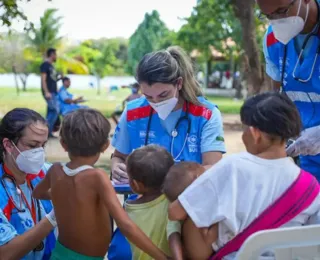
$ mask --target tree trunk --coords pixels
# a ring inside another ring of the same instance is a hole
[[[29,74],[20,74],[19,76],[23,86],[22,90],[25,92],[27,91],[27,81]]]
[[[100,78],[97,74],[96,76],[97,80],[97,95],[100,95],[101,93],[101,85]]]
[[[211,72],[211,60],[209,57],[206,62],[206,66],[205,77],[205,83],[204,83],[206,90],[209,86],[209,79]]]
[[[14,65],[12,66],[12,70],[14,74],[15,83],[17,94],[18,96],[20,93],[20,91],[18,81],[16,69]]]
[[[245,52],[248,58],[248,72],[247,79],[249,96],[260,92],[263,82],[263,77],[261,71],[260,55],[258,46],[256,38],[256,31],[254,10],[255,0],[232,0],[233,6],[234,11],[236,16],[239,20],[241,24],[243,36],[243,44]]]

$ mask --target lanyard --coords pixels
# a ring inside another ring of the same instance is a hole
[[[27,199],[25,195],[20,187],[16,187],[19,189],[20,195],[20,200],[21,202],[21,197],[24,201],[24,202],[28,209],[34,222],[35,225],[36,223],[36,207],[32,197],[31,195],[31,203],[32,205],[29,204]],[[13,176],[9,169],[5,166],[7,165],[3,165],[4,173],[12,177],[14,179],[12,179],[15,185],[16,186],[17,186],[16,184]],[[31,192],[33,190],[31,182],[31,180],[27,178],[26,180],[28,188],[29,188]],[[11,198],[12,200],[14,199],[12,198]]]
[[[22,190],[21,190],[19,186],[20,193],[21,191],[21,196],[23,199],[32,217],[34,224],[35,226],[36,224],[36,213],[35,204],[31,195],[31,199],[31,205],[32,203],[31,208],[26,197]],[[29,181],[27,181],[27,186],[29,187],[30,191],[32,191],[31,182]]]

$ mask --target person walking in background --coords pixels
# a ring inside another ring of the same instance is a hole
[[[48,123],[49,131],[49,137],[54,137],[52,133],[56,121],[57,121],[59,114],[59,105],[57,85],[58,78],[57,73],[53,65],[57,58],[56,50],[50,47],[47,51],[47,59],[42,63],[40,67],[41,77],[41,90],[47,104],[47,114],[46,119]]]

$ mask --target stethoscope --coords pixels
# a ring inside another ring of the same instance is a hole
[[[1,178],[1,183],[11,203],[14,207],[19,213],[23,213],[26,212],[26,209],[22,207],[22,200],[21,191],[18,187],[16,183],[16,181],[14,177],[6,173],[4,173]],[[20,197],[20,205],[17,205],[9,192],[7,186],[5,182],[5,179],[9,179],[14,185],[18,194]],[[41,220],[41,212],[40,203],[38,199],[34,199],[36,202],[37,212],[38,218],[38,222],[42,221]],[[42,251],[44,247],[44,245],[43,241],[33,250],[36,251]],[[31,182],[30,183],[31,188],[33,191],[33,186]]]
[[[292,77],[296,80],[302,83],[306,83],[310,81],[312,78],[317,60],[319,56],[320,52],[320,43],[319,43],[312,66],[311,71],[309,75],[306,79],[302,79],[296,76],[296,71],[301,60],[304,51],[311,37],[318,37],[319,39],[320,33],[320,13],[319,3],[316,1],[317,6],[319,15],[318,16],[318,20],[317,27],[315,31],[307,35],[302,45],[302,47],[292,73]],[[281,92],[285,93],[284,88],[284,78],[287,59],[287,45],[285,45],[284,48],[284,53],[282,65],[281,82]],[[315,115],[315,106],[313,101],[308,92],[305,92],[309,99],[313,107],[313,113],[305,127],[307,128],[307,127],[314,117]]]
[[[171,136],[172,138],[170,148],[171,146],[170,152],[175,162],[179,162],[178,158],[179,158],[184,150],[191,130],[191,121],[188,115],[189,115],[189,104],[190,103],[186,102],[186,110],[184,116],[180,117],[176,124],[175,125],[174,129],[171,132]],[[183,145],[179,153],[178,153],[175,157],[173,152],[174,142],[175,138],[179,135],[178,130],[177,130],[179,126],[183,121],[187,121],[188,124],[187,131],[184,141]],[[146,146],[148,144],[149,138],[149,134],[151,125],[152,117],[154,110],[151,108],[148,120],[145,141],[144,145]]]
[[[306,83],[310,81],[313,75],[318,56],[319,56],[320,52],[320,43],[319,43],[312,66],[311,71],[308,77],[304,79],[302,79],[296,76],[296,72],[299,64],[300,62],[305,49],[311,37],[318,37],[319,39],[320,33],[320,17],[318,17],[318,22],[316,28],[316,30],[307,35],[302,45],[302,47],[292,73],[292,77],[296,80],[302,83]],[[287,45],[285,45],[284,48],[284,54],[282,66],[281,84],[283,85],[286,64],[287,52]],[[319,12],[320,11],[319,4],[316,0],[318,11]]]

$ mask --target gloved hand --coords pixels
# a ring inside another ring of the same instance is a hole
[[[128,176],[126,170],[126,164],[124,163],[116,163],[113,168],[112,171],[112,179],[115,184],[125,184],[129,183]]]
[[[52,211],[46,215],[46,217],[55,229],[56,226],[57,228],[57,224],[54,210],[53,208]]]
[[[288,156],[295,157],[299,155],[315,155],[320,154],[320,126],[316,126],[316,127],[309,128],[303,131],[298,139],[287,148],[287,152]]]

